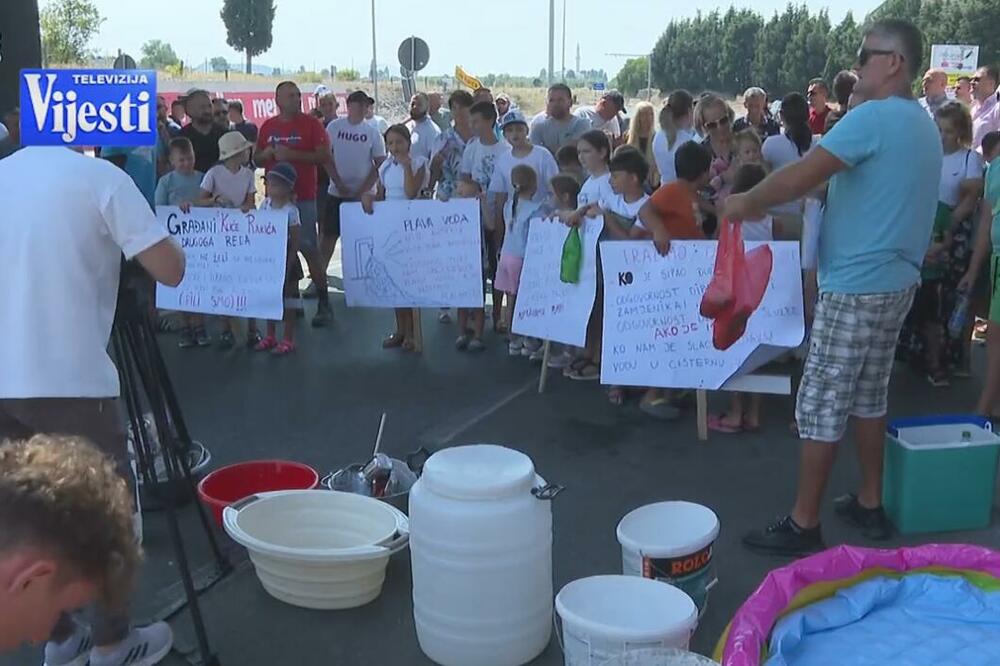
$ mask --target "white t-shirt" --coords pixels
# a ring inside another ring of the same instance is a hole
[[[617,139],[622,137],[622,131],[617,114],[609,120],[605,120],[596,110],[594,107],[580,107],[575,112],[576,115],[589,121],[592,129],[603,131],[608,134],[613,138]]]
[[[974,179],[983,180],[983,157],[974,151],[961,149],[943,157],[941,177],[939,188],[939,201],[953,208],[958,205],[960,198],[960,186],[963,181]]]
[[[814,148],[819,143],[815,138],[807,151],[800,156],[798,146],[784,132],[780,134],[768,137],[762,145],[762,158],[770,166],[771,170],[775,171],[800,160]],[[772,209],[772,212],[780,214],[801,214],[803,210],[803,199],[798,199]]]
[[[615,214],[623,218],[630,223],[629,226],[636,226],[641,229],[645,228],[638,216],[641,208],[649,199],[649,195],[644,195],[634,202],[629,203],[625,199],[623,195],[612,192],[611,196],[605,199],[600,202],[602,209]]]
[[[118,373],[107,352],[116,307],[121,255],[131,258],[168,237],[168,232],[157,220],[148,203],[127,174],[109,162],[88,157],[62,147],[26,147],[0,161],[0,199],[6,208],[0,218],[0,327],[5,339],[0,348],[0,398],[118,397],[120,392]],[[39,280],[39,261],[44,261],[45,275]]]
[[[408,199],[405,189],[405,170],[394,158],[388,157],[379,168],[379,178],[384,187],[386,200],[395,200]],[[416,172],[423,167],[424,171],[420,189],[426,188],[429,182],[429,160],[418,156],[411,156],[412,170]]]
[[[767,215],[758,220],[744,220],[742,223],[742,236],[745,241],[773,241],[773,216]]]
[[[610,184],[610,171],[600,176],[590,176],[584,183],[578,196],[578,203],[580,207],[608,200],[615,196]]]
[[[258,210],[268,210],[280,212],[285,212],[287,215],[287,223],[289,227],[296,226],[301,226],[301,219],[298,207],[293,202],[288,202],[282,206],[275,205],[270,197],[266,197],[261,204]]]
[[[657,168],[661,176],[661,185],[665,185],[677,180],[675,160],[677,150],[686,142],[700,140],[696,132],[690,129],[682,129],[678,130],[673,147],[669,147],[667,137],[663,130],[659,128],[654,135],[652,149]]]
[[[428,116],[418,122],[409,124],[411,132],[411,156],[417,157],[418,156],[428,160],[432,159],[433,148],[437,138],[440,134],[441,130]]]
[[[384,158],[386,154],[383,137],[378,133],[371,121],[364,121],[353,125],[346,117],[335,119],[329,123],[326,130],[328,135],[336,169],[347,191],[341,193],[331,179],[328,191],[329,195],[342,198],[356,195],[375,166],[375,160]]]
[[[522,164],[528,165],[536,172],[538,185],[533,201],[542,202],[550,195],[549,181],[559,173],[558,166],[552,154],[547,150],[538,146],[532,146],[531,152],[524,157],[515,157],[512,152],[506,152],[498,157],[489,187],[489,192],[506,193],[509,198],[513,196],[514,190],[510,178],[513,168]]]
[[[388,121],[383,117],[379,115],[374,115],[364,121],[375,127],[379,134],[379,135],[383,137],[389,126]]]
[[[483,144],[478,137],[474,137],[466,146],[462,159],[460,170],[462,174],[468,174],[474,182],[478,183],[484,192],[488,189],[498,159],[502,154],[510,153],[511,147],[505,140],[501,139],[490,145]]]
[[[254,173],[248,167],[241,167],[235,174],[222,164],[216,164],[207,171],[200,188],[222,199],[221,204],[226,207],[237,208],[242,206],[247,194],[254,194],[256,190]]]

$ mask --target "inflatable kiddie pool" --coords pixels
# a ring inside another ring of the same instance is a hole
[[[949,664],[972,666],[1000,664],[1000,552],[978,546],[955,544],[928,545],[890,550],[841,546],[797,561],[769,573],[759,587],[738,610],[720,640],[714,656],[723,666],[800,666],[906,664],[910,666]]]

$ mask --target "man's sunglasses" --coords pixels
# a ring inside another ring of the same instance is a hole
[[[729,116],[724,116],[718,120],[705,123],[704,126],[707,130],[711,131],[716,129],[720,127],[728,126],[730,122]]]
[[[878,56],[899,55],[902,60],[903,56],[896,51],[892,50],[870,49],[863,48],[858,51],[857,58],[859,66],[864,67],[873,56]]]

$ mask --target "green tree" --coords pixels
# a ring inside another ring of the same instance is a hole
[[[647,57],[628,59],[617,75],[615,85],[625,96],[633,96],[637,95],[638,91],[647,87]]]
[[[223,72],[229,69],[228,62],[226,58],[221,56],[211,58],[210,63],[211,68],[215,72]]]
[[[86,60],[90,54],[88,48],[91,40],[97,33],[104,20],[92,0],[54,0],[39,13],[43,49],[48,63],[69,64],[78,64]]]
[[[169,66],[177,65],[180,61],[170,44],[157,39],[153,39],[144,43],[141,48],[142,57],[140,63],[142,67],[149,69],[165,69]]]
[[[941,23],[956,28],[961,25],[964,29],[960,35],[961,39],[955,42],[946,42],[940,37],[932,43],[960,43],[980,46],[979,64],[995,64],[1000,62],[1000,8],[995,0],[953,0],[942,14]],[[932,41],[928,40],[928,48]]]
[[[347,68],[348,69],[338,70],[337,76],[336,78],[341,81],[351,82],[360,80],[360,75],[359,71],[355,69]]]
[[[797,24],[785,49],[779,72],[779,88],[784,91],[803,90],[803,82],[822,75],[825,68],[827,57],[827,44],[830,26],[828,17],[824,10],[815,16],[809,17],[803,6],[803,17]]]
[[[272,44],[272,31],[275,12],[274,0],[224,0],[221,16],[227,30],[227,44],[246,54],[246,73],[252,73],[252,57],[268,51]]]
[[[738,11],[731,7],[722,19],[722,41],[720,69],[721,89],[738,95],[754,84],[752,67],[757,45],[758,36],[763,26],[763,19],[749,8]]]
[[[827,44],[826,64],[823,70],[823,78],[829,82],[841,71],[849,69],[855,64],[861,39],[859,27],[855,21],[852,13],[848,12],[842,21],[830,32]]]

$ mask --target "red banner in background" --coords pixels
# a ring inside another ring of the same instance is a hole
[[[212,98],[224,98],[228,100],[239,100],[243,104],[245,118],[259,127],[263,122],[279,113],[275,100],[273,92],[230,92],[220,93],[209,91]],[[304,92],[302,98],[303,112],[309,112],[316,108],[316,100],[313,94]],[[335,92],[339,103],[338,116],[346,116],[346,92]],[[172,92],[158,93],[163,96],[169,105],[183,93]]]

